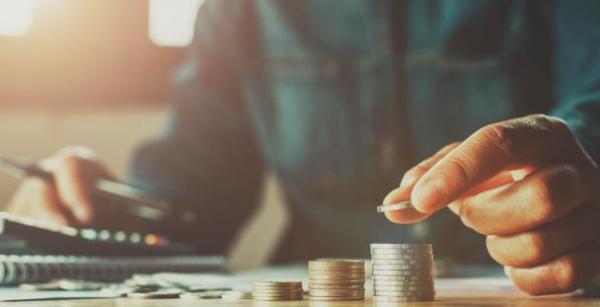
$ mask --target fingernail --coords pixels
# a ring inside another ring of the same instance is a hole
[[[382,203],[383,205],[387,205],[393,202],[391,201],[394,195],[395,196],[398,192],[399,188],[396,189],[392,190],[391,192],[387,194]]]
[[[459,212],[459,216],[463,224],[467,227],[472,229],[473,227],[469,217],[465,210],[467,207],[463,206],[462,205]]]
[[[473,228],[472,224],[468,218],[465,218],[461,216],[461,220],[464,225],[468,228],[473,229]]]
[[[412,194],[411,198],[416,209],[424,213],[432,213],[436,208],[441,206],[445,202],[446,198],[446,186],[441,180],[435,179],[433,180],[427,181],[421,185],[416,187]]]
[[[81,206],[77,206],[76,208],[75,206],[74,212],[73,212],[78,221],[84,223],[88,222],[89,218],[89,215],[87,211]]]
[[[415,177],[414,176],[410,176],[410,177],[405,174],[402,179],[400,183],[399,187],[402,188],[409,185],[409,184],[414,183],[415,179],[414,181]]]
[[[511,268],[507,266],[504,266],[504,272],[506,276],[510,278],[512,277],[511,274]]]

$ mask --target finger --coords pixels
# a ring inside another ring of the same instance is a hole
[[[507,235],[522,232],[542,225],[567,214],[590,198],[590,192],[577,168],[569,165],[562,165],[544,168],[532,173],[524,179],[499,189],[480,193],[463,201],[460,205],[460,217],[464,224],[482,234],[489,235]]]
[[[429,214],[422,213],[412,208],[408,208],[408,209],[392,211],[388,211],[384,213],[387,219],[395,223],[400,224],[414,223],[425,219],[431,215]],[[384,200],[382,204],[390,204],[402,201],[408,199],[410,195],[410,190],[406,188],[397,188],[388,194]]]
[[[459,141],[445,146],[437,152],[431,157],[421,162],[406,172],[401,180],[400,187],[412,187],[422,175],[426,173],[427,171],[447,154],[455,148],[460,145]]]
[[[511,171],[502,171],[502,172],[482,183],[464,194],[458,199],[449,204],[448,207],[451,211],[457,215],[460,215],[460,204],[464,202],[468,198],[477,194],[497,188],[514,182],[515,181]]]
[[[65,207],[71,212],[78,222],[84,225],[91,223],[93,219],[94,211],[94,207],[90,188],[93,184],[93,179],[90,166],[86,165],[87,161],[75,156],[68,156],[57,159],[57,167],[53,172],[56,186],[60,200]]]
[[[566,156],[573,156],[574,149],[579,149],[578,144],[563,121],[557,119],[539,115],[527,117],[486,126],[475,133],[460,145],[449,153],[419,179],[411,195],[411,199],[417,210],[426,213],[432,213],[442,208],[469,190],[505,169],[524,165],[535,164],[543,165],[550,161],[559,160]]]
[[[567,254],[556,258],[541,265],[531,268],[509,268],[510,273],[509,275],[517,287],[530,294],[535,295],[565,293],[570,292],[583,285],[600,271],[597,260],[600,256],[600,247],[593,244],[589,244]]]
[[[11,198],[6,208],[6,211],[14,215],[24,216],[29,200],[32,196],[35,191],[32,188],[30,177],[23,180],[18,189],[15,193]]]
[[[415,183],[425,172],[450,151],[459,145],[459,143],[453,143],[446,146],[440,150],[431,157],[423,161],[405,173],[399,187],[388,194],[384,199],[383,204],[390,204],[406,200],[410,198],[410,194]],[[409,209],[385,212],[385,216],[392,222],[401,224],[418,222],[428,217],[430,215],[421,213],[414,209],[410,208]]]
[[[586,206],[576,210],[565,217],[556,221],[532,230],[514,235],[506,236],[501,236],[491,235],[486,238],[487,249],[494,260],[506,266],[523,268],[532,267],[563,254],[576,247],[598,239],[597,224],[600,219],[600,210],[591,206]]]
[[[22,205],[24,209],[21,213],[27,217],[37,219],[49,223],[60,225],[71,225],[68,213],[61,205],[53,185],[38,178],[32,178],[23,183],[28,185],[28,189],[30,193],[28,198]]]

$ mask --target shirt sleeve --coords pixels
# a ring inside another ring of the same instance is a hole
[[[556,1],[553,24],[555,37],[555,65],[556,95],[558,104],[553,115],[563,118],[568,124],[581,143],[596,163],[600,163],[600,23],[600,2],[592,0],[570,1]]]
[[[165,196],[178,207],[191,210],[196,216],[193,224],[170,223],[163,225],[162,231],[181,241],[194,243],[202,253],[221,253],[225,251],[239,228],[255,207],[262,177],[263,167],[250,120],[241,97],[238,77],[230,59],[232,44],[235,40],[235,24],[222,1],[207,1],[199,10],[193,39],[186,62],[175,73],[169,122],[163,136],[140,147],[133,157],[131,180],[133,184]]]

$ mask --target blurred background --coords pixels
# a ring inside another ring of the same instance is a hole
[[[22,156],[38,160],[67,145],[83,145],[94,149],[113,172],[120,177],[125,176],[130,155],[137,144],[161,132],[169,96],[169,80],[174,69],[183,61],[186,47],[192,39],[197,10],[205,0],[0,0],[0,156]],[[269,256],[278,237],[285,227],[286,213],[281,203],[276,184],[273,179],[266,179],[263,203],[253,220],[249,222],[232,251],[232,266],[237,267],[251,267],[263,263]],[[0,204],[6,204],[17,186],[18,181],[0,174]],[[261,233],[262,240],[253,239]],[[266,232],[274,238],[264,238]],[[266,227],[270,232],[261,231]]]

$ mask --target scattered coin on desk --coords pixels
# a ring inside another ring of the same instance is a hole
[[[213,287],[208,287],[205,285],[201,286],[189,286],[185,287],[185,291],[188,292],[206,292],[217,291],[222,292],[230,291],[234,290],[230,287],[223,287],[219,286]]]
[[[433,250],[431,244],[371,244],[372,270],[374,294],[373,300],[377,302],[396,302],[429,301],[434,300],[435,294],[433,275]]]
[[[252,295],[254,300],[259,301],[278,301],[303,300],[303,289],[301,281],[265,281],[263,282],[255,282],[252,286]]]
[[[69,291],[96,291],[101,290],[110,286],[110,284],[101,282],[96,282],[83,280],[69,279],[59,279],[57,282],[59,286],[62,290]]]
[[[160,289],[160,290],[149,292],[133,292],[127,293],[127,298],[136,299],[161,299],[174,298],[178,298],[179,296],[182,292],[180,289]]]
[[[184,299],[219,299],[223,297],[224,291],[203,291],[199,292],[184,292],[179,295],[179,298]]]
[[[364,260],[342,259],[318,259],[320,260],[309,261],[309,298],[313,301],[349,301],[364,300],[365,267]]]
[[[57,281],[50,281],[52,282],[42,283],[24,283],[19,285],[20,290],[31,291],[45,291],[62,290],[59,285]]]
[[[32,291],[49,291],[53,290],[58,291],[58,290],[71,291],[96,291],[108,288],[111,284],[100,282],[95,282],[82,280],[70,279],[57,279],[49,282],[43,283],[24,283],[19,286],[21,290]]]
[[[251,292],[243,291],[228,291],[223,293],[221,298],[224,300],[229,301],[238,301],[243,300],[252,299],[252,295]]]

